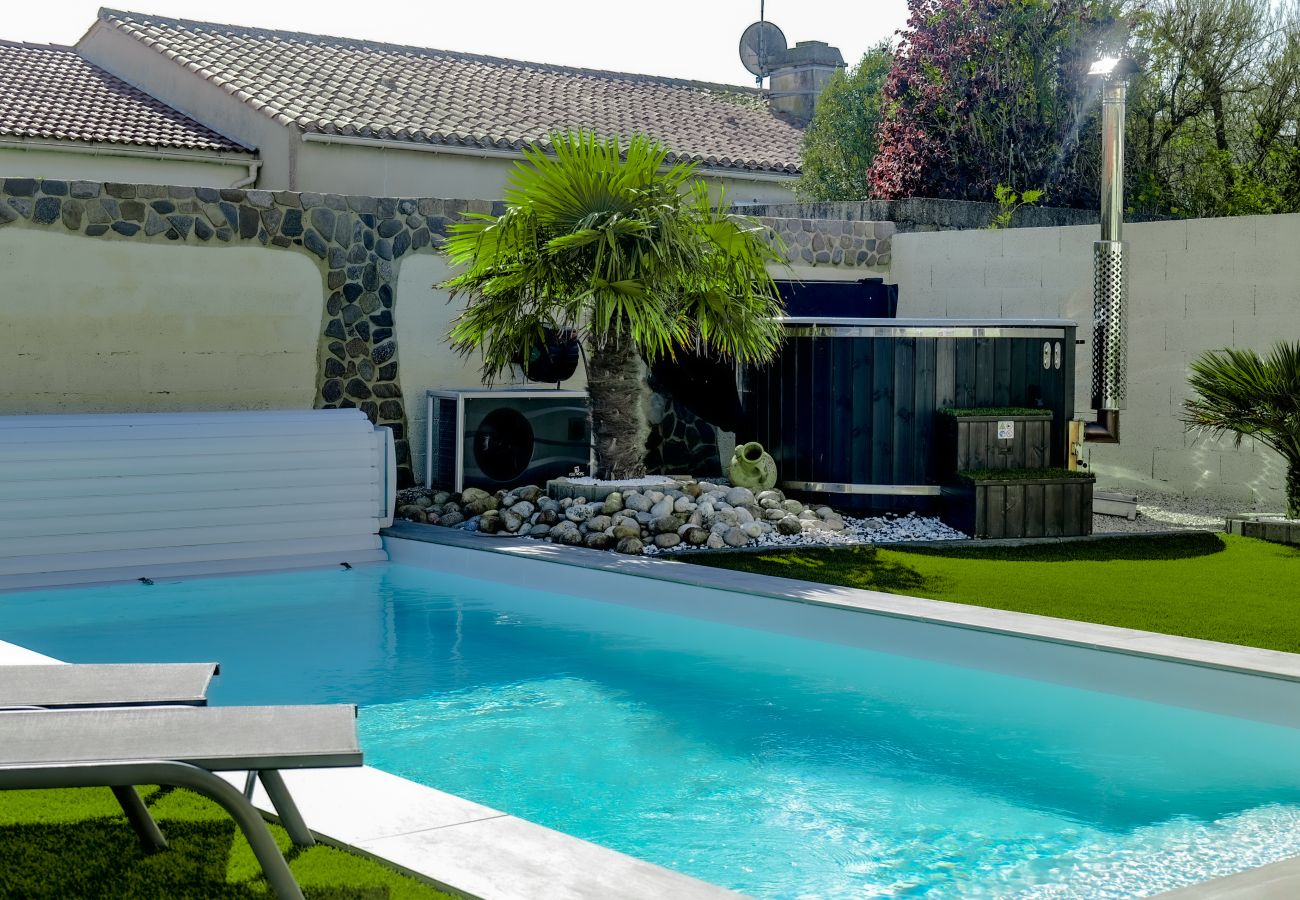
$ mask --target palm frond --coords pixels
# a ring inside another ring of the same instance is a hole
[[[1288,464],[1287,485],[1288,508],[1292,515],[1300,515],[1300,342],[1279,342],[1266,357],[1247,349],[1231,348],[1205,354],[1191,364],[1189,383],[1194,395],[1185,401],[1183,420],[1188,428],[1218,435],[1233,434],[1238,445],[1247,435],[1278,452]]]
[[[741,361],[761,360],[774,354],[780,338],[780,299],[766,267],[784,263],[782,244],[756,221],[728,213],[725,196],[712,200],[693,163],[672,161],[666,147],[639,135],[625,144],[583,132],[552,135],[548,150],[532,146],[515,166],[505,197],[507,208],[502,216],[474,216],[452,228],[444,252],[461,271],[443,284],[455,295],[464,294],[469,302],[450,332],[454,349],[465,354],[481,348],[487,378],[498,376],[546,324],[573,327],[589,345],[598,346],[630,335],[640,355],[649,362],[696,344]]]

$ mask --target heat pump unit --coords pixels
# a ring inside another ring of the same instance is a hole
[[[426,484],[461,491],[470,486],[492,491],[527,484],[545,485],[547,480],[570,474],[575,467],[589,470],[591,438],[585,391],[530,389],[429,390],[427,394]]]

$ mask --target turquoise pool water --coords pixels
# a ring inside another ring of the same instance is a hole
[[[224,670],[211,695],[214,703],[356,702],[367,761],[381,768],[707,880],[762,897],[1133,897],[1300,853],[1300,731],[962,668],[392,565],[345,570],[0,595],[0,638],[70,661],[219,660]]]

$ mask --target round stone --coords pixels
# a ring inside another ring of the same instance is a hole
[[[674,501],[670,498],[665,497],[654,504],[650,510],[651,515],[656,518],[671,515],[674,511]]]
[[[427,515],[423,507],[413,504],[402,506],[397,512],[397,516],[400,518],[423,523],[427,521]]]
[[[681,543],[681,537],[675,533],[660,533],[655,536],[654,541],[655,545],[661,549],[669,549],[678,545]]]
[[[565,510],[565,516],[569,521],[577,523],[585,522],[593,516],[593,510],[591,506],[584,503],[580,504],[575,502]]]
[[[649,512],[655,504],[646,496],[636,492],[630,492],[622,498],[625,507],[636,512]]]
[[[753,493],[750,489],[742,487],[734,487],[727,491],[725,498],[730,505],[735,506],[751,504],[755,503],[755,498]]]
[[[568,545],[582,545],[584,538],[576,524],[569,521],[564,521],[559,523],[552,528],[550,536],[553,541]]]
[[[671,533],[675,534],[681,523],[679,519],[671,515],[665,515],[655,518],[650,524],[650,528],[655,534]]]
[[[792,515],[787,515],[778,521],[776,525],[777,531],[784,535],[796,535],[802,532],[802,523],[798,518]]]
[[[632,537],[628,537],[619,540],[615,548],[618,553],[633,555],[639,555],[643,553],[644,545],[640,539]]]
[[[726,545],[721,535],[717,534],[709,534],[705,545],[710,549],[723,549]]]
[[[743,546],[749,542],[750,537],[741,527],[732,527],[727,530],[723,536],[723,540],[728,546],[735,547]]]

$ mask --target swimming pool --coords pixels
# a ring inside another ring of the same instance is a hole
[[[883,652],[892,625],[862,614],[825,610],[826,619],[782,619],[800,605],[730,594],[701,616],[643,608],[661,598],[664,609],[695,605],[681,586],[635,579],[643,596],[633,605],[576,597],[583,570],[569,570],[572,594],[551,593],[404,564],[312,572],[0,595],[0,638],[70,661],[219,659],[224,672],[212,691],[212,702],[357,702],[363,747],[372,765],[660,864],[757,896],[1124,897],[1147,894],[1300,853],[1300,729],[1089,689],[1061,647],[1059,677],[1029,678],[970,662],[940,631],[905,653]],[[480,569],[496,569],[495,558],[481,553]],[[990,655],[1006,657],[989,638]]]

